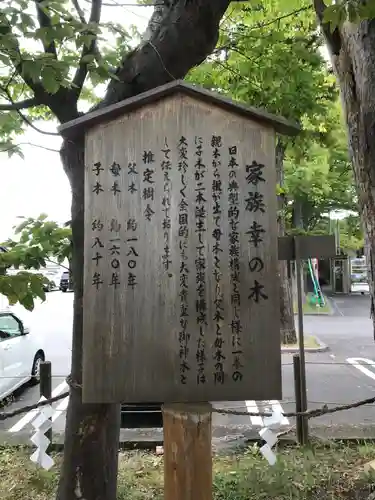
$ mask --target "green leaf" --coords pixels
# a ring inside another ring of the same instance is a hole
[[[29,60],[25,59],[27,60],[23,60],[22,66],[24,74],[35,82],[39,80],[41,73],[41,68],[39,64],[35,61]]]
[[[45,66],[42,71],[42,82],[44,87],[50,94],[54,94],[59,90],[60,86],[60,84],[56,77],[56,73],[54,69],[48,66]]]
[[[94,61],[95,59],[95,55],[91,54],[88,54],[86,55],[81,58],[81,62],[84,63],[90,63]]]
[[[347,13],[346,8],[344,4],[336,4],[326,8],[323,15],[323,22],[329,24],[332,32],[338,27],[339,27],[344,23],[347,18]]]
[[[29,293],[23,297],[22,298],[20,301],[20,303],[25,309],[29,311],[33,311],[34,307],[34,299],[31,293]]]
[[[43,285],[47,285],[49,281],[50,280],[46,279],[43,275],[34,275],[30,280],[30,288],[33,295],[38,297],[44,301],[46,297],[45,293],[43,289]]]

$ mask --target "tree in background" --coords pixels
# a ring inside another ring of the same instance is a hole
[[[285,193],[288,204],[287,230],[295,227],[308,232],[313,230],[323,216],[334,210],[342,210],[357,211],[356,195],[353,183],[353,178],[347,150],[347,137],[342,118],[339,102],[335,102],[327,111],[327,115],[325,121],[321,123],[319,136],[312,137],[310,142],[297,140],[288,147],[284,166],[285,174]]]
[[[350,158],[352,163],[360,213],[365,230],[365,235],[368,246],[368,251],[370,286],[372,301],[372,313],[375,333],[375,290],[374,286],[375,280],[374,272],[375,266],[375,137],[374,129],[375,117],[375,27],[374,19],[375,15],[375,3],[371,0],[343,0],[334,3],[321,0],[313,0],[313,4],[330,53],[331,62],[335,72],[340,90],[348,132]]]
[[[23,222],[15,228],[15,238],[6,240],[1,246],[7,251],[0,253],[0,268],[4,269],[4,273],[0,277],[0,293],[6,296],[11,305],[18,302],[28,310],[32,310],[34,306],[34,299],[38,298],[44,301],[45,297],[44,287],[48,284],[48,279],[43,274],[30,272],[30,270],[39,270],[45,267],[48,261],[62,265],[71,258],[71,228],[66,226],[61,227],[56,222],[48,220],[46,214],[42,214],[37,218],[24,218]],[[9,275],[6,271],[11,267],[18,271],[16,274]]]
[[[212,57],[190,73],[190,79],[212,89],[227,93],[230,97],[243,101],[254,106],[266,108],[269,112],[282,115],[294,121],[301,121],[304,126],[301,136],[293,141],[279,138],[276,150],[279,202],[279,235],[285,234],[285,216],[286,208],[284,165],[285,156],[297,140],[300,148],[308,148],[313,139],[322,135],[322,127],[326,120],[336,94],[333,77],[329,73],[320,50],[323,44],[323,39],[317,32],[316,19],[309,0],[286,2],[282,0],[264,0],[255,4],[241,3],[226,17],[221,26],[219,42]],[[295,326],[291,285],[285,262],[279,262],[280,292],[281,339],[283,343],[295,343],[297,339]],[[303,167],[296,163],[288,170],[297,171]],[[289,162],[289,168],[294,163]]]

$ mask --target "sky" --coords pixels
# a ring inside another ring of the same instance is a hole
[[[33,146],[22,144],[23,159],[15,154],[10,160],[5,152],[0,154],[0,243],[13,235],[13,227],[21,222],[18,216],[36,217],[42,213],[46,213],[50,219],[62,223],[70,220],[71,192],[69,182],[63,170],[58,151],[61,144],[61,138],[57,136],[43,135],[29,128],[25,134],[18,139],[17,143],[30,143],[35,145]],[[102,17],[103,21],[114,19],[125,26],[136,25],[141,32],[146,28],[148,20],[152,12],[152,8],[134,6],[135,0],[121,0],[121,3],[130,3],[128,7],[119,6],[104,8]],[[56,124],[42,122],[36,124],[41,130],[56,132]],[[48,152],[44,147],[57,150]],[[110,0],[115,4],[117,0]]]

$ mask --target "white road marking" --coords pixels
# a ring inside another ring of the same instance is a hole
[[[28,424],[36,417],[38,413],[38,409],[34,409],[24,415],[19,421],[8,430],[8,432],[14,433],[19,431],[25,427]],[[52,397],[55,397],[62,393],[63,391],[68,389],[68,384],[64,381],[56,387],[52,392]],[[68,397],[61,402],[59,406],[63,405]],[[55,421],[57,417],[51,420]],[[57,410],[61,410],[58,406]],[[67,401],[66,404],[67,406]]]
[[[69,400],[69,396],[68,396],[62,400],[56,408],[56,410],[53,416],[52,417],[52,422],[53,422],[58,419],[61,415],[61,414],[65,412],[68,406]]]
[[[247,400],[245,402],[247,410],[250,413],[259,413],[259,410],[257,405],[255,401],[251,401]],[[251,424],[256,425],[263,427],[263,420],[261,416],[250,416]]]
[[[370,370],[367,368],[363,366],[359,363],[364,363],[370,366],[375,370],[375,362],[372,360],[365,358],[347,358],[347,362],[349,363],[363,373],[374,380],[375,380],[375,372]]]

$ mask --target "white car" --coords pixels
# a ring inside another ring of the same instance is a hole
[[[362,294],[362,295],[367,294],[369,294],[369,284],[365,282],[359,282],[355,283],[352,283],[351,288],[351,292],[354,293],[358,292]]]
[[[12,393],[18,388],[30,381],[36,384],[40,382],[40,363],[45,360],[45,355],[43,350],[37,343],[30,331],[24,326],[22,321],[12,312],[6,310],[0,312],[0,400],[4,399]]]

